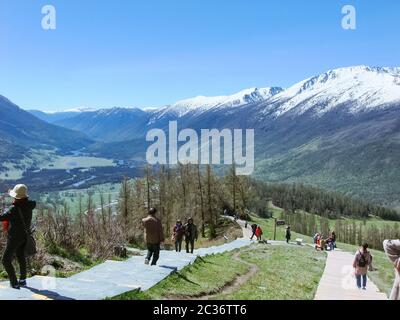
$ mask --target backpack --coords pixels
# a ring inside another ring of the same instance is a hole
[[[360,256],[357,262],[357,266],[363,268],[364,266],[365,268],[367,264],[367,260],[365,254],[362,254],[360,251]]]

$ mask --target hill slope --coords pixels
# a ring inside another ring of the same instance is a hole
[[[285,90],[279,88],[249,89],[230,96],[210,97],[198,97],[181,101],[159,109],[146,111],[135,109],[115,109],[87,112],[56,123],[67,127],[82,131],[99,141],[90,149],[100,155],[122,159],[143,159],[149,143],[145,141],[146,132],[152,128],[167,129],[169,121],[177,120],[179,129],[192,128],[198,131],[203,128],[254,128],[256,136],[256,175],[268,180],[285,182],[300,181],[372,200],[381,204],[400,205],[397,199],[400,189],[400,87],[400,68],[371,68],[366,65],[332,70],[300,82]]]
[[[23,110],[4,97],[0,96],[0,140],[2,141],[0,149],[0,159],[3,161],[11,161],[16,159],[20,159],[24,156],[29,156],[29,150],[34,149],[58,149],[63,152],[67,151],[76,150],[87,146],[93,142],[83,134],[79,132],[49,124],[37,118],[31,114]]]

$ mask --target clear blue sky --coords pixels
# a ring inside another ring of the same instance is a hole
[[[286,87],[306,78],[333,68],[363,64],[375,66],[400,66],[400,0],[281,0],[277,1],[259,0],[79,0],[0,0],[0,93],[24,108],[36,108],[44,110],[58,110],[76,107],[157,106],[198,95],[214,95],[229,94],[248,87],[279,86]],[[41,27],[41,7],[47,4],[53,4],[57,10],[57,30],[45,32]],[[346,4],[353,4],[357,10],[357,31],[346,31],[341,28],[341,7]]]

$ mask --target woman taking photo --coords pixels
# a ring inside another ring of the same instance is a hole
[[[27,269],[26,265],[25,246],[27,242],[28,233],[31,227],[32,213],[33,210],[36,206],[36,202],[28,200],[27,186],[20,184],[9,191],[9,195],[13,198],[13,205],[0,215],[0,221],[6,222],[7,234],[7,243],[2,262],[9,277],[11,288],[18,289],[26,284]],[[18,282],[12,262],[14,256],[16,255],[20,269],[20,278]]]

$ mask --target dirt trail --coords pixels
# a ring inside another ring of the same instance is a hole
[[[255,249],[254,248],[244,251],[240,251],[236,252],[233,256],[233,260],[238,262],[243,263],[249,266],[249,270],[244,274],[239,276],[232,281],[227,283],[222,287],[218,289],[211,293],[203,293],[195,296],[175,295],[167,296],[165,300],[212,300],[221,295],[228,295],[233,293],[237,291],[241,286],[249,281],[259,270],[258,266],[243,260],[239,257],[242,254]]]
[[[240,257],[241,253],[242,254],[246,252],[241,252],[240,251],[236,253],[235,253],[233,257],[235,261],[237,261],[245,264],[249,266],[249,271],[246,273],[238,277],[232,282],[231,283],[226,285],[222,288],[221,288],[219,292],[209,295],[204,295],[200,297],[197,298],[200,300],[212,300],[221,295],[228,295],[233,293],[240,289],[240,287],[246,283],[259,271],[259,267],[256,265],[243,260]],[[245,251],[247,252],[251,250],[249,250]]]

